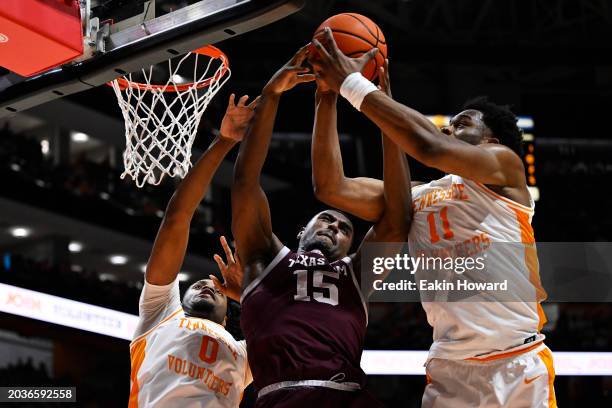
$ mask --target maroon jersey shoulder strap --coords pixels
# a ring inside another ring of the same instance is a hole
[[[354,265],[353,260],[351,256],[347,256],[339,260],[334,262],[333,264],[342,263],[346,265],[358,295],[361,301],[365,315],[366,325],[367,327],[369,319],[368,305],[367,300],[364,295],[361,289],[360,282],[357,278],[356,271],[354,271]]]
[[[249,293],[253,291],[261,282],[284,258],[288,256],[291,252],[289,248],[285,246],[283,247],[274,258],[258,276],[251,282],[247,286],[243,291],[241,297],[240,302],[242,303]]]

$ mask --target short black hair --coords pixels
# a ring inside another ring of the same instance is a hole
[[[480,96],[469,100],[463,106],[463,110],[476,110],[482,112],[483,116],[483,121],[500,143],[510,148],[522,158],[523,153],[523,138],[522,131],[517,125],[518,120],[517,116],[513,113],[508,105],[499,105],[489,101],[486,96]]]

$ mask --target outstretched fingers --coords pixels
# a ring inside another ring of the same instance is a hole
[[[316,78],[314,74],[305,74],[301,75],[298,75],[296,79],[300,83],[310,82],[315,81]]]
[[[379,68],[379,89],[389,96],[391,97],[391,93],[389,76],[388,63],[388,59],[385,59],[383,66]]]
[[[249,96],[247,95],[243,95],[239,100],[237,106],[240,107],[244,107],[247,100],[248,100]]]
[[[224,284],[214,275],[210,274],[209,277],[213,282],[216,288],[224,293],[225,293],[226,288]]]
[[[258,95],[248,106],[249,108],[254,109],[256,108],[260,100],[261,96],[262,95]]]
[[[218,254],[215,254],[213,257],[218,266],[218,267],[222,274],[224,274],[228,267],[223,260]]]
[[[307,56],[310,44],[310,43],[301,47],[292,58],[290,62],[290,65],[295,66],[301,66]]]
[[[316,39],[313,39],[313,43],[316,48],[318,53],[321,60],[326,61],[330,61],[331,57],[329,53],[325,47],[321,44],[321,42]]]
[[[332,31],[328,26],[324,30],[324,37],[326,42],[329,46],[329,51],[330,55],[337,55],[341,52],[338,47],[333,36]]]
[[[224,235],[220,237],[220,242],[225,253],[226,257],[227,260],[232,262],[232,263],[236,263],[231,249]]]
[[[358,58],[359,63],[361,67],[364,67],[370,60],[374,58],[379,51],[379,49],[377,48],[373,48],[369,50],[369,51]]]

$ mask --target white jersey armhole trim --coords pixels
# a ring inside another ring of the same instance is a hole
[[[353,282],[357,291],[363,307],[366,323],[366,327],[368,324],[368,310],[366,301],[357,280],[353,268],[353,263],[351,258],[348,256],[342,259],[347,265]]]
[[[288,247],[284,246],[259,276],[255,279],[244,289],[240,299],[241,304],[247,296],[269,273],[273,269],[290,251]]]
[[[156,329],[161,325],[169,320],[173,318],[178,314],[183,311],[182,305],[181,307],[165,318],[153,327],[148,330],[142,334],[136,337],[130,342],[130,346],[142,338],[145,337]]]
[[[489,195],[493,198],[498,200],[502,202],[511,207],[515,207],[516,209],[521,210],[529,214],[533,214],[535,211],[535,207],[532,199],[530,196],[530,202],[532,206],[528,207],[524,205],[506,197],[500,195],[492,190],[488,187],[482,183],[476,182],[472,180],[464,179],[464,181],[468,181],[473,183],[483,191]]]

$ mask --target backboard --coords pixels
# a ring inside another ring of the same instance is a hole
[[[120,76],[137,70],[144,66],[158,63],[209,44],[213,44],[269,24],[298,11],[305,4],[304,0],[85,0],[80,0],[81,19],[83,31],[83,54],[71,61],[30,78],[25,78],[0,67],[0,117],[7,116],[64,96],[102,85]]]

